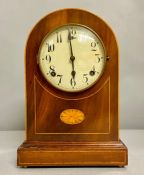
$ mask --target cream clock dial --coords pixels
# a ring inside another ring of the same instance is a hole
[[[46,80],[52,85],[57,88],[64,91],[73,92],[81,91],[87,89],[93,85],[101,76],[103,72],[105,66],[106,58],[104,46],[101,40],[97,34],[86,26],[75,24],[71,24],[69,25],[65,25],[58,28],[47,35],[43,40],[40,47],[38,55],[38,63],[41,71]]]

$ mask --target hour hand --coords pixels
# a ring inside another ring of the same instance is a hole
[[[75,79],[76,71],[72,70],[71,74],[73,78],[74,79]]]

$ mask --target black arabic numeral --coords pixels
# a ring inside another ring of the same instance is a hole
[[[50,64],[51,60],[51,56],[49,55],[47,56],[46,54],[46,59],[45,57],[46,61],[48,61]]]
[[[96,48],[97,43],[96,45],[96,42],[92,41],[94,42],[91,42],[92,51],[96,51],[95,46]]]
[[[56,35],[57,33],[57,43],[62,43],[62,38],[61,33],[60,35],[57,31]]]
[[[59,76],[59,80],[58,85],[61,84],[62,78],[63,75],[57,75],[58,78]]]
[[[51,44],[47,43],[48,47],[48,52],[52,52],[56,49],[55,48],[54,44]]]
[[[72,26],[70,29],[71,40],[72,39],[76,39],[76,33],[77,35],[76,28],[75,30]]]
[[[50,68],[50,72],[53,71],[55,71],[55,66],[51,65]]]
[[[76,81],[72,78],[71,77],[70,83],[73,89],[76,85]]]
[[[55,77],[56,76],[55,67],[54,66],[50,66],[50,71],[49,72],[52,77]]]
[[[84,82],[88,84],[88,76],[87,78],[88,74],[83,74]]]

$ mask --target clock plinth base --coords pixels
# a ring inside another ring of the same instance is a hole
[[[29,142],[27,141],[22,144],[18,149],[17,154],[17,165],[22,167],[29,166],[118,166],[122,167],[128,164],[128,153],[126,146],[121,142],[123,141],[115,142],[104,142],[92,143],[94,142],[86,143],[69,143],[63,142],[59,143],[59,142],[54,143],[40,142]]]

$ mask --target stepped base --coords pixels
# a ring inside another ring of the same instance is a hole
[[[63,143],[65,142],[60,143],[34,142],[30,142],[26,141],[18,148],[17,155],[17,165],[20,166],[26,167],[31,166],[124,166],[128,164],[128,152],[126,147],[122,142],[122,141],[117,142],[113,142],[85,143]]]

